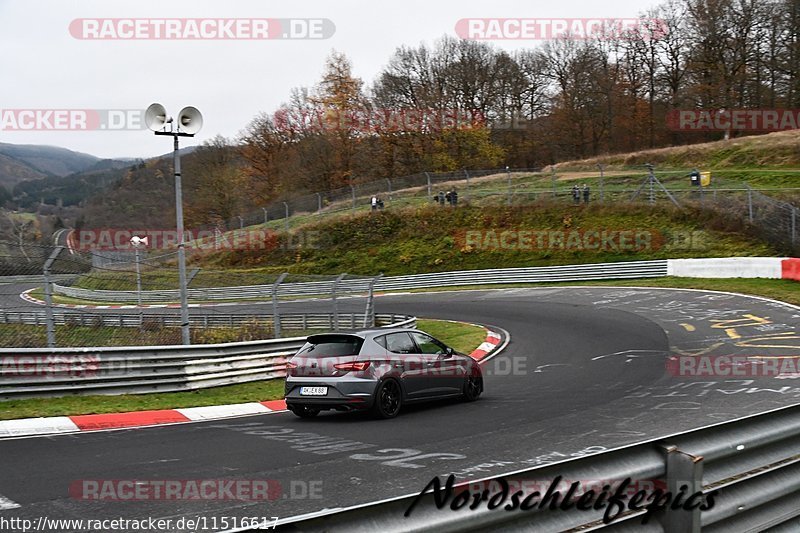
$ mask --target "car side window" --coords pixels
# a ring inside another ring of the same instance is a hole
[[[385,349],[387,348],[386,334],[381,336],[373,338],[375,342],[379,345]]]
[[[425,334],[414,332],[411,333],[412,338],[413,337],[420,349],[421,353],[426,354],[431,354],[440,355],[446,353],[446,347],[435,339]]]
[[[401,354],[410,354],[416,352],[416,347],[408,333],[402,332],[386,335],[386,345],[388,350],[394,353]]]

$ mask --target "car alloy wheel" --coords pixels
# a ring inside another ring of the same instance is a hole
[[[463,396],[466,401],[476,401],[482,392],[482,377],[476,374],[472,374],[465,379]]]
[[[394,379],[387,379],[380,384],[377,391],[374,409],[374,413],[381,418],[393,418],[399,413],[402,403],[402,393],[399,384]]]

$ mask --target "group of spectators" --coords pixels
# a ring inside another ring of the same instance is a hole
[[[446,203],[451,206],[456,206],[458,203],[458,193],[454,187],[446,192],[440,190],[437,194],[433,195],[433,201],[442,206]],[[572,187],[572,197],[575,205],[579,205],[583,198],[583,203],[588,204],[590,200],[590,187],[586,184],[579,187],[577,184]],[[381,210],[384,208],[384,202],[376,196],[372,196],[371,201],[371,207],[372,211]]]
[[[433,197],[433,201],[437,202],[441,206],[445,205],[445,201],[449,205],[456,206],[458,202],[458,193],[455,188],[453,188],[445,193],[444,191],[440,191],[435,195]]]
[[[590,190],[589,186],[585,184],[580,188],[577,184],[572,187],[572,195],[575,206],[581,204],[581,196],[583,199],[584,203],[588,204],[590,199]]]
[[[379,210],[377,209],[383,210],[384,206],[384,201],[378,197],[374,195],[373,195],[371,199],[371,210],[374,211]]]

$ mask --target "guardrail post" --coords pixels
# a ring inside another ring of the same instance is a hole
[[[50,268],[64,247],[58,245],[53,251],[45,263],[43,269],[45,298],[46,306],[45,310],[46,316],[46,331],[48,348],[55,348],[55,323],[52,305],[52,282],[50,276]]]
[[[285,230],[288,235],[289,232],[289,206],[287,202],[281,202],[284,204],[285,210]]]
[[[428,198],[430,199],[432,196],[432,189],[431,178],[429,172],[424,172],[424,173],[426,177]]]
[[[339,329],[338,304],[337,301],[337,294],[338,286],[340,282],[346,275],[345,273],[341,273],[336,279],[333,284],[332,289],[333,321],[333,327],[334,331],[338,331]]]
[[[280,338],[281,330],[281,323],[278,302],[278,290],[279,286],[285,279],[288,275],[288,272],[283,272],[272,286],[271,297],[272,301],[273,319],[274,338]]]
[[[694,456],[679,450],[677,446],[667,444],[661,446],[665,453],[666,467],[666,490],[674,494],[680,493],[682,486],[686,485],[685,494],[692,494],[702,492],[703,456]],[[701,529],[700,509],[698,507],[692,510],[679,509],[662,511],[660,521],[665,533],[700,533]]]

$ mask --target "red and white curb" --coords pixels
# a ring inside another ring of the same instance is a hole
[[[144,304],[140,305],[134,304],[103,305],[89,304],[75,304],[53,303],[51,307],[75,309],[139,309],[180,308],[180,303],[156,304]],[[223,307],[258,304],[264,302],[260,301],[237,301],[237,302],[205,303],[188,303],[188,308]],[[36,305],[45,306],[46,302],[30,295],[31,292],[38,288],[35,287],[22,292],[19,296],[23,300]],[[303,302],[327,301],[327,298],[306,298]],[[340,300],[359,298],[363,296],[354,295],[352,296],[341,296],[337,298]]]
[[[75,304],[53,303],[51,306],[61,308],[88,309],[142,309],[165,308],[180,308],[180,304],[175,303],[167,304],[148,304],[138,305],[134,304],[106,305],[82,304]],[[30,303],[38,305],[46,305],[45,301],[36,298],[30,295],[30,292],[36,290],[36,288],[32,288],[20,293],[20,298]],[[223,303],[219,304],[188,304],[188,307],[192,308],[210,306],[217,306],[230,305],[230,303]]]
[[[0,438],[46,435],[164,425],[221,419],[242,416],[283,412],[287,410],[284,400],[269,401],[201,407],[99,414],[19,419],[0,421]]]
[[[498,333],[487,330],[487,336],[484,342],[477,348],[468,355],[471,357],[479,361],[485,358],[493,352],[495,351],[502,341],[502,336]]]

